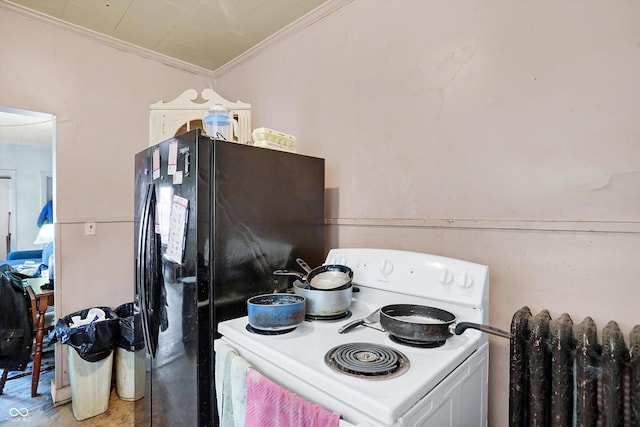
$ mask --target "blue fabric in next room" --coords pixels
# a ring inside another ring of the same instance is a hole
[[[7,254],[7,260],[0,260],[0,265],[9,265],[18,271],[33,277],[40,277],[43,270],[47,270],[49,257],[53,254],[53,242],[51,242],[42,250],[35,250],[13,251]]]
[[[7,261],[21,261],[34,259],[38,259],[42,260],[43,250],[26,250],[22,251],[12,251],[7,254]]]

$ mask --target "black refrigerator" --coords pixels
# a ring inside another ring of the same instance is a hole
[[[298,270],[296,258],[302,258],[312,266],[320,266],[324,259],[324,159],[213,139],[196,129],[148,148],[135,156],[134,250],[135,254],[135,309],[140,315],[146,350],[146,386],[144,396],[135,403],[135,425],[174,426],[218,426],[215,390],[213,340],[218,337],[217,322],[246,315],[246,301],[250,296],[281,291],[271,272],[278,269]]]

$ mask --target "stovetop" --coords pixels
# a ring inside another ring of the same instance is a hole
[[[218,330],[224,337],[220,340],[233,348],[255,368],[268,377],[306,399],[328,407],[337,402],[366,413],[373,418],[389,425],[393,423],[488,340],[486,335],[470,328],[461,335],[450,336],[442,346],[434,348],[418,348],[394,342],[386,332],[363,326],[359,326],[342,335],[337,332],[340,327],[356,319],[363,318],[382,306],[397,303],[433,306],[452,312],[458,321],[485,323],[486,313],[488,274],[486,267],[440,257],[425,257],[420,254],[392,251],[359,249],[355,250],[332,250],[327,257],[327,263],[339,263],[350,266],[354,271],[354,285],[361,290],[353,293],[350,317],[339,321],[305,321],[290,333],[272,336],[257,335],[246,330],[247,316],[219,323]],[[325,356],[333,347],[351,343],[370,343],[393,348],[409,358],[409,367],[403,374],[387,379],[364,379],[337,372],[325,363]]]
[[[442,347],[422,349],[397,343],[391,340],[387,333],[367,327],[361,326],[341,335],[336,331],[349,321],[366,316],[381,306],[390,303],[435,303],[418,298],[381,291],[360,286],[360,292],[356,293],[351,306],[352,318],[339,322],[305,321],[290,333],[273,336],[257,335],[246,330],[247,317],[234,319],[220,323],[218,328],[225,341],[265,375],[282,384],[282,378],[274,372],[274,367],[281,368],[306,385],[292,391],[312,401],[318,401],[317,397],[306,394],[305,387],[311,387],[330,392],[333,397],[344,401],[371,414],[374,418],[390,424],[430,390],[478,348],[487,339],[478,330],[467,330],[463,335],[450,337]],[[408,357],[410,366],[406,373],[390,379],[372,380],[351,377],[334,371],[324,361],[325,354],[335,346],[354,342],[373,343],[393,347]],[[469,308],[461,310],[448,304],[438,303],[439,307],[452,311],[461,320],[480,322],[482,313]],[[295,380],[288,388],[296,388]],[[385,302],[371,303],[376,300]]]

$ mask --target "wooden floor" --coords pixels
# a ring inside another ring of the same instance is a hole
[[[43,358],[42,368],[38,388],[38,393],[37,397],[31,397],[31,380],[30,367],[24,372],[11,372],[5,386],[3,395],[0,395],[0,426],[4,427],[15,426],[78,426],[109,427],[114,426],[125,427],[134,425],[134,403],[119,399],[112,386],[108,411],[104,413],[82,421],[78,421],[74,418],[70,402],[65,404],[54,407],[50,392],[51,382],[54,376],[53,361],[53,352],[46,352]]]

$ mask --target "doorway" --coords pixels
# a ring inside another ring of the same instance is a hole
[[[11,179],[11,200],[4,199],[3,206],[10,208],[10,213],[0,214],[0,221],[6,214],[10,219],[9,230],[11,237],[10,251],[21,250],[42,249],[33,243],[38,233],[38,215],[49,197],[52,201],[55,193],[54,182],[54,139],[55,115],[0,106],[0,145],[2,152],[0,159],[0,178]],[[5,225],[0,222],[0,234],[4,234]]]
[[[50,249],[53,245],[50,238],[43,243],[39,223],[39,217],[49,199],[55,205],[55,116],[51,114],[0,106],[0,184],[0,265],[7,257],[5,252],[43,250],[51,241]],[[51,402],[51,379],[54,368],[53,357],[43,357],[40,374],[40,383],[37,389],[38,396],[31,397],[32,362],[25,371],[9,372],[4,394],[12,394],[10,401],[14,408],[30,410],[45,402]],[[10,407],[0,411],[0,423],[10,416]],[[42,271],[42,277],[46,277],[46,269],[40,268],[32,274],[38,276]],[[26,271],[30,265],[25,262],[20,266]],[[35,261],[43,261],[43,256]],[[52,216],[50,222],[55,222]],[[26,385],[14,386],[22,383]]]
[[[4,171],[0,170],[0,259],[6,259],[7,254],[11,251],[11,217],[13,197],[12,192],[14,180],[12,171]]]

